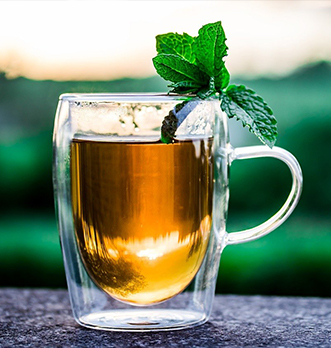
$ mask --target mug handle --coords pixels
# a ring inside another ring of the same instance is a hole
[[[289,167],[292,177],[292,187],[288,197],[284,204],[278,212],[265,222],[253,228],[237,232],[226,233],[225,245],[237,244],[255,240],[270,233],[278,227],[290,216],[297,204],[302,191],[302,172],[299,164],[295,157],[290,152],[278,147],[274,147],[271,149],[266,146],[251,146],[249,147],[240,147],[232,150],[229,155],[229,165],[235,160],[239,160],[252,158],[269,157],[276,158],[284,162]]]

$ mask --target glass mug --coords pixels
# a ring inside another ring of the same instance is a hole
[[[211,312],[221,253],[225,246],[254,240],[269,233],[283,223],[296,206],[301,192],[302,176],[298,162],[288,151],[276,147],[256,146],[233,149],[229,143],[227,117],[219,108],[219,101],[193,99],[184,104],[182,96],[139,94],[65,94],[60,97],[54,128],[54,161],[53,170],[55,203],[67,282],[74,317],[79,324],[92,328],[108,330],[141,331],[182,329],[207,322]],[[292,188],[284,205],[274,216],[259,226],[240,232],[226,233],[226,227],[229,193],[228,171],[232,161],[255,157],[275,157],[285,162],[289,168],[293,179]],[[179,125],[173,142],[167,145],[160,140],[162,122],[169,112],[176,113]]]

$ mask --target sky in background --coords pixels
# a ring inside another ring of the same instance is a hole
[[[204,24],[221,20],[227,37],[227,44],[229,48],[226,64],[232,75],[274,75],[285,74],[302,64],[318,60],[331,60],[331,1],[249,1],[232,1],[57,1],[0,1],[0,71],[5,71],[9,77],[23,76],[34,79],[75,80],[93,79],[98,80],[128,77],[144,77],[156,74],[151,60],[155,55],[155,35],[169,32],[186,32],[193,36],[197,35],[199,28]]]

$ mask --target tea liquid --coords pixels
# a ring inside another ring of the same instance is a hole
[[[123,301],[139,305],[146,305],[161,302],[183,291],[193,279],[201,264],[208,244],[211,226],[212,210],[213,174],[212,141],[208,139],[199,139],[180,141],[170,144],[155,142],[110,142],[93,139],[73,139],[71,146],[71,158],[72,202],[75,230],[79,251],[86,270],[96,285],[113,297]]]

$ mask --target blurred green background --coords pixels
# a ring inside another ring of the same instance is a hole
[[[260,240],[246,244],[226,247],[222,257],[217,292],[225,293],[330,296],[331,292],[331,220],[330,216],[331,176],[330,156],[331,152],[331,65],[327,62],[319,62],[302,67],[284,78],[234,79],[234,83],[243,83],[255,90],[265,98],[272,107],[279,121],[279,137],[277,145],[285,148],[294,154],[300,162],[304,175],[304,190],[299,205],[288,221],[272,234]],[[53,205],[51,168],[52,162],[52,128],[58,97],[62,92],[130,92],[166,91],[166,82],[157,77],[96,82],[88,81],[71,82],[35,81],[24,78],[7,79],[3,73],[0,78],[0,115],[7,115],[1,119],[0,164],[0,238],[0,285],[26,287],[65,287],[65,280]],[[228,231],[234,231],[254,226],[272,215],[283,203],[290,189],[291,181],[287,167],[281,162],[270,158],[234,162],[231,168],[231,192]],[[259,144],[257,140],[236,121],[230,120],[232,144],[236,146]]]
[[[221,261],[217,292],[222,293],[315,296],[331,297],[331,11],[331,1],[130,1],[78,2],[0,2],[0,170],[0,287],[66,287],[63,265],[53,205],[52,178],[52,130],[58,98],[61,93],[82,92],[166,92],[168,84],[156,76],[151,60],[155,53],[155,35],[172,31],[197,35],[199,28],[204,24],[222,20],[229,48],[226,64],[231,74],[233,83],[242,83],[253,89],[265,99],[272,108],[278,121],[279,134],[277,145],[291,151],[301,164],[304,178],[304,187],[299,205],[289,219],[273,233],[257,241],[225,248]],[[290,173],[284,163],[273,159],[255,159],[234,162],[231,167],[228,231],[236,231],[252,227],[273,215],[285,201],[291,185]],[[229,120],[232,146],[260,145],[259,141],[235,120]]]

